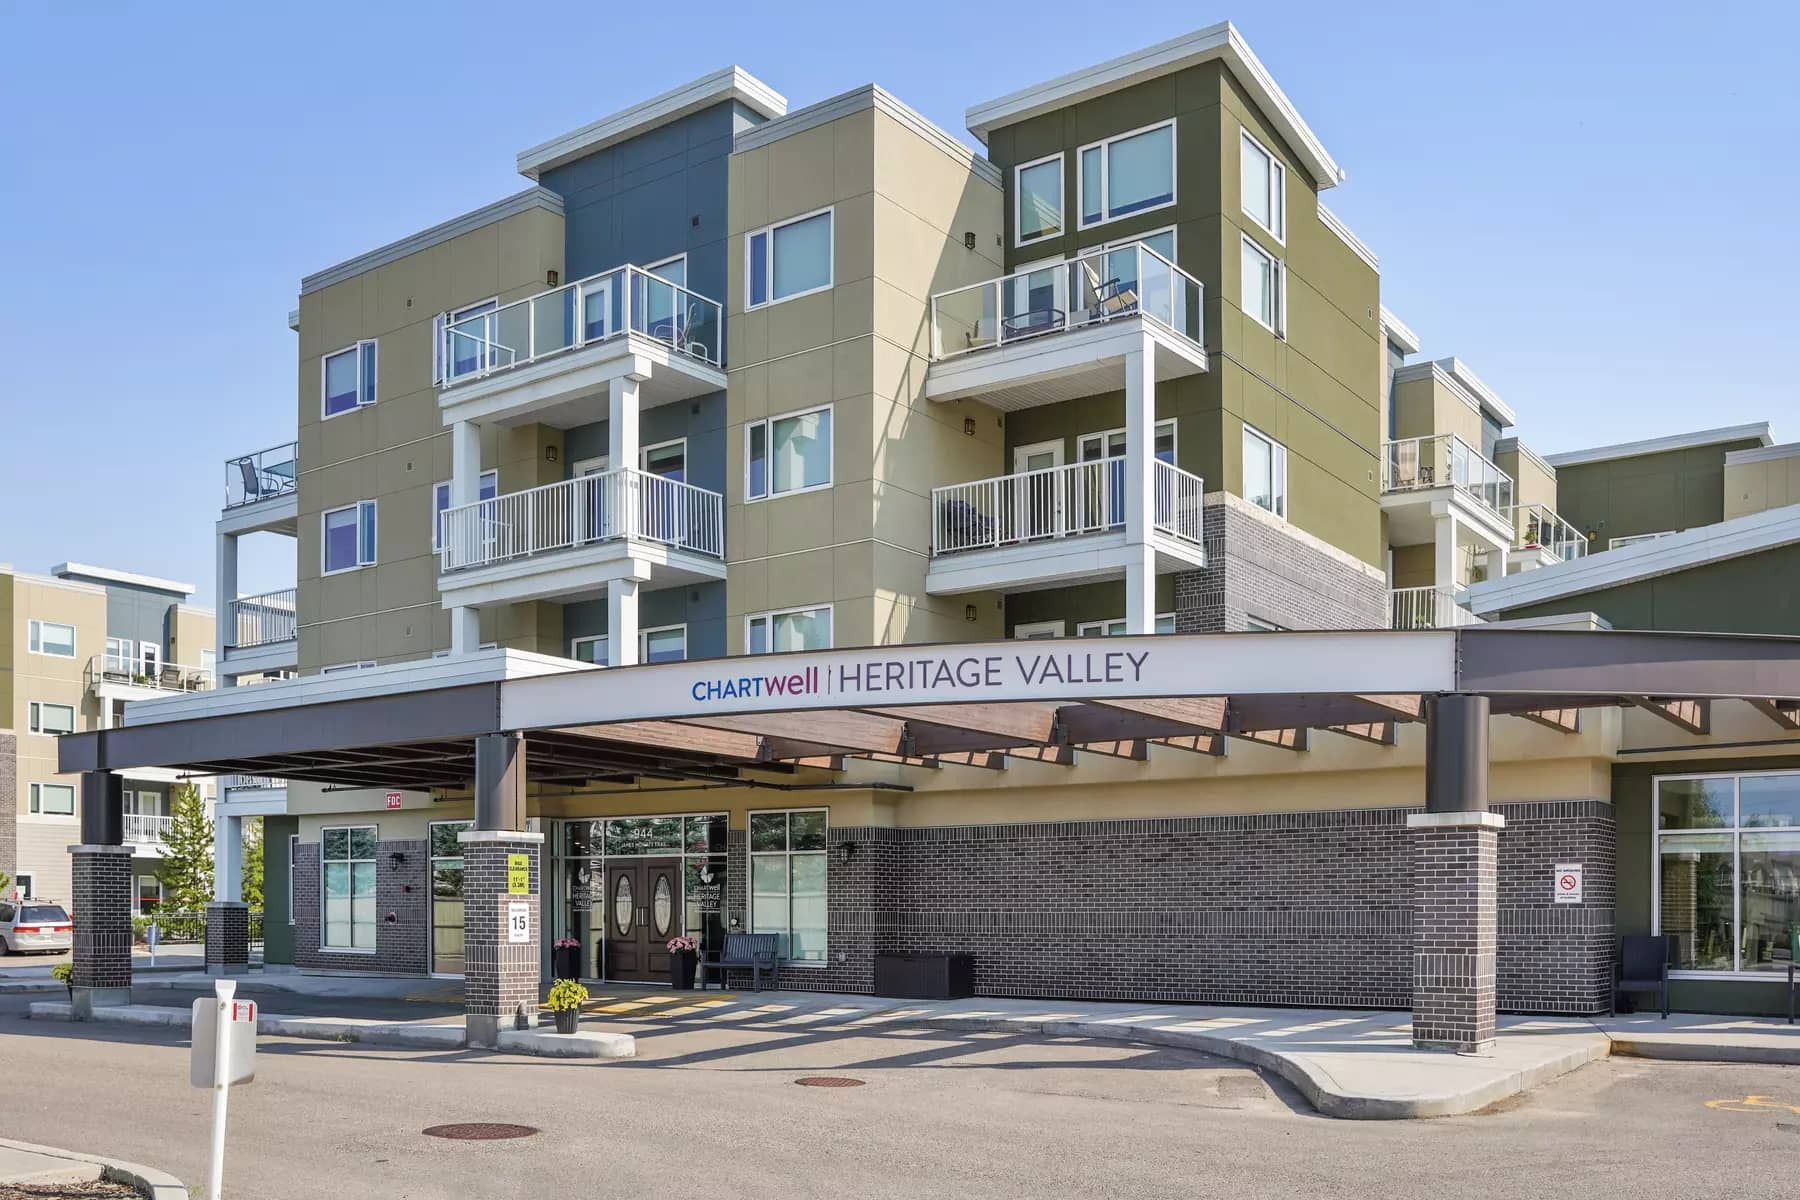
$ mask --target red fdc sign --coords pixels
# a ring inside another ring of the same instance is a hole
[[[402,793],[398,791],[391,791],[386,794],[386,809],[400,809],[402,801]]]

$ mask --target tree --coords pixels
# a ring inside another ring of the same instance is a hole
[[[0,899],[5,899],[10,895],[10,891],[13,881],[13,877],[4,871],[0,871]]]
[[[171,823],[165,842],[165,854],[156,871],[163,888],[162,910],[174,912],[197,913],[212,899],[213,889],[214,831],[197,789],[192,784],[179,784],[172,790]]]
[[[243,829],[243,853],[241,875],[241,899],[252,910],[262,910],[264,899],[264,853],[263,820],[259,816],[245,819]]]

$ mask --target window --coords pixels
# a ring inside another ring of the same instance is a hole
[[[1280,517],[1286,518],[1287,455],[1286,448],[1247,424],[1243,428],[1243,497],[1252,503]]]
[[[1247,236],[1242,239],[1242,306],[1245,313],[1280,337],[1285,337],[1285,266]]]
[[[443,548],[443,517],[450,505],[451,489],[452,485],[449,480],[434,485],[434,515],[433,552],[441,552]],[[497,470],[487,470],[479,475],[477,500],[482,501],[495,499],[497,492]]]
[[[1285,631],[1286,627],[1252,615],[1246,615],[1246,629],[1250,632],[1276,632]]]
[[[355,569],[376,563],[376,502],[370,499],[351,506],[326,512],[322,515],[323,533],[322,549],[323,571],[327,574]]]
[[[141,916],[153,913],[160,905],[163,899],[162,884],[155,875],[137,875],[136,880],[136,914]]]
[[[322,948],[373,952],[376,948],[376,879],[377,831],[374,825],[322,829],[321,838]]]
[[[136,648],[133,639],[109,637],[106,640],[106,649],[104,670],[114,672],[126,672],[135,670],[136,656]]]
[[[832,486],[832,407],[827,406],[750,423],[746,427],[746,501]]]
[[[1176,196],[1175,177],[1175,126],[1172,120],[1156,126],[1123,134],[1080,149],[1079,158],[1080,227],[1085,227],[1174,204]]]
[[[28,722],[30,732],[44,734],[62,734],[75,732],[76,712],[74,706],[60,703],[32,701],[28,706]]]
[[[1285,167],[1271,152],[1246,131],[1242,131],[1240,148],[1241,170],[1240,206],[1243,213],[1279,241],[1285,241]]]
[[[754,654],[789,651],[830,649],[832,645],[832,606],[827,606],[756,614],[746,618],[746,639],[747,653]]]
[[[321,669],[320,674],[327,675],[341,673],[347,673],[374,668],[377,664],[372,659],[358,662],[328,666]]]
[[[322,406],[325,419],[365,406],[374,404],[376,400],[376,342],[368,339],[322,358]]]
[[[753,232],[746,239],[746,264],[747,308],[754,308],[830,288],[833,276],[832,209],[827,209]]]
[[[1100,637],[1125,636],[1127,631],[1127,622],[1125,618],[1118,618],[1109,620],[1081,622],[1076,625],[1076,637]],[[1156,615],[1153,633],[1158,634],[1175,633],[1175,615],[1170,613]]]
[[[1064,637],[1066,624],[1060,620],[1020,623],[1014,626],[1013,637],[1018,640],[1038,640]]]
[[[668,626],[641,629],[639,635],[639,664],[645,664],[682,661],[686,659],[686,624]],[[571,639],[571,657],[578,661],[604,666],[609,665],[609,635],[595,635]]]
[[[432,940],[430,969],[433,974],[460,975],[465,972],[465,919],[464,894],[465,860],[459,835],[474,826],[471,821],[432,822],[428,826],[428,840],[432,886]]]
[[[778,934],[778,955],[792,961],[824,964],[827,960],[827,814],[825,809],[787,812],[750,812],[749,821],[751,880],[751,932]]]
[[[70,816],[75,815],[75,790],[74,785],[32,782],[29,786],[29,810],[32,814]]]
[[[33,619],[28,622],[28,648],[31,653],[54,657],[76,658],[76,631],[74,625]]]
[[[495,312],[498,307],[497,297],[482,301],[434,317],[433,384],[444,383],[444,353],[448,347],[452,360],[451,380],[455,380],[485,367],[498,365],[499,349],[495,342],[494,320],[477,321],[471,319]]]
[[[667,259],[647,265],[642,269],[647,273],[682,288],[687,287],[687,255],[683,253]]]
[[[1019,166],[1015,171],[1015,212],[1016,246],[1060,235],[1063,231],[1063,156],[1060,152],[1055,155]]]
[[[1759,772],[1734,775],[1657,778],[1654,792],[1657,821],[1653,931],[1670,937],[1672,970],[1703,972],[1784,973],[1800,947],[1800,814],[1800,772]]]
[[[18,899],[28,899],[34,897],[34,878],[31,873],[21,872],[15,876],[14,887],[14,896]]]
[[[286,889],[287,911],[287,922],[290,926],[295,924],[295,889],[294,885],[299,837],[296,833],[287,837],[287,884]]]

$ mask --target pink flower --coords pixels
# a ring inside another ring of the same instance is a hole
[[[667,951],[672,954],[684,952],[696,952],[698,948],[696,939],[688,936],[676,936],[668,941],[666,947]]]

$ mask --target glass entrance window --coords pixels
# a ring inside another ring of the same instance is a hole
[[[1800,953],[1800,772],[1760,772],[1744,774],[1660,778],[1655,785],[1656,830],[1656,930],[1672,939],[1671,966],[1677,970],[1782,974]]]
[[[827,814],[824,809],[780,812],[752,812],[748,818],[751,856],[751,931],[778,934],[778,953],[787,960],[824,963],[827,959]]]
[[[437,974],[460,975],[465,971],[464,926],[464,866],[463,849],[457,835],[473,826],[471,821],[433,822],[429,828],[430,867],[432,886],[432,947],[431,970]]]
[[[580,973],[585,977],[658,978],[664,970],[662,945],[671,937],[684,933],[699,940],[703,955],[721,949],[725,930],[727,816],[720,814],[625,817],[562,822],[557,859],[561,900],[555,914],[556,937],[574,939],[580,947]],[[609,967],[606,955],[609,943],[616,956]]]

